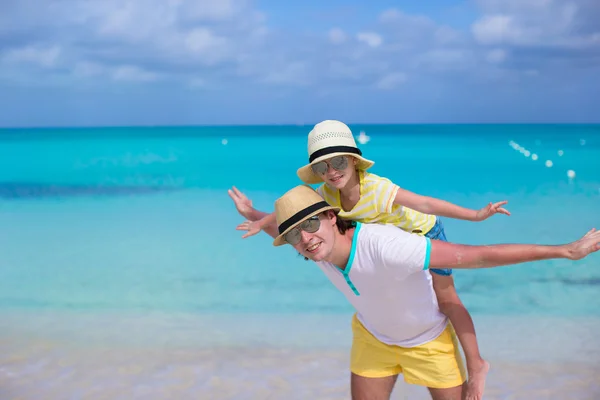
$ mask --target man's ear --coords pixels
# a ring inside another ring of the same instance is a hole
[[[337,217],[335,213],[331,210],[327,210],[327,217],[331,220],[331,224],[333,227],[336,223]]]

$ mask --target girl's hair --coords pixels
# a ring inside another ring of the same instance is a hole
[[[325,214],[332,211],[336,217],[336,226],[340,234],[345,234],[349,229],[357,227],[356,226],[356,221],[347,219],[344,219],[339,216],[337,211],[333,211],[329,210],[322,213]],[[308,258],[303,256],[303,257],[306,261],[310,260]],[[299,252],[298,255],[302,256]]]

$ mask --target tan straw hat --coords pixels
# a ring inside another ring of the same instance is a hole
[[[339,211],[339,208],[330,206],[314,189],[306,185],[299,185],[287,192],[275,202],[275,212],[279,235],[274,239],[273,246],[280,246],[287,243],[283,236],[302,222],[315,215],[327,210]]]
[[[365,170],[374,165],[374,162],[363,158],[361,150],[357,146],[354,137],[349,127],[342,122],[334,120],[325,120],[315,125],[308,135],[308,146],[309,164],[298,169],[297,174],[302,181],[308,184],[315,184],[323,182],[322,178],[312,171],[311,165],[338,155],[347,155],[355,157],[358,161],[357,166],[360,169]]]

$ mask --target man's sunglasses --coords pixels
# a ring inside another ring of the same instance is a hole
[[[298,225],[284,235],[284,238],[286,242],[292,245],[295,245],[299,243],[301,239],[301,231],[304,231],[308,233],[313,233],[319,230],[320,226],[320,220],[318,214],[309,218]]]
[[[330,159],[325,161],[321,161],[312,165],[311,167],[313,172],[318,175],[324,175],[328,170],[330,166],[336,170],[340,171],[346,169],[348,165],[348,158],[345,156],[335,156]]]

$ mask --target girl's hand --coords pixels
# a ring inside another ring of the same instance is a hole
[[[234,186],[233,188],[227,191],[229,195],[234,202],[236,208],[239,213],[246,219],[250,219],[251,214],[255,211],[252,205],[252,201],[249,199],[240,191]]]
[[[479,210],[476,215],[475,221],[482,221],[498,213],[504,214],[510,216],[510,212],[505,209],[501,207],[509,202],[503,201],[492,204],[491,202],[485,207]]]
[[[246,234],[242,235],[242,238],[246,238],[254,235],[260,232],[261,230],[260,224],[256,221],[246,221],[236,227],[236,230],[246,230],[247,232]]]

